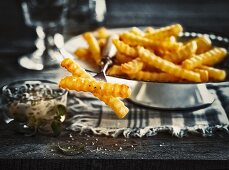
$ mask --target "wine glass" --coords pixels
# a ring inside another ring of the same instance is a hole
[[[60,50],[63,46],[64,42],[63,37],[60,33],[63,29],[63,25],[65,22],[65,18],[67,10],[67,0],[22,0],[22,8],[25,20],[25,22],[28,26],[35,27],[38,38],[36,41],[37,50],[30,54],[21,57],[18,61],[21,66],[28,69],[35,70],[42,70],[44,69],[55,68],[59,66],[59,62],[63,59],[63,55],[60,52]]]

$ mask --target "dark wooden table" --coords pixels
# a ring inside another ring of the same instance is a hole
[[[153,137],[147,138],[114,138],[102,136],[87,135],[75,133],[70,131],[65,131],[58,137],[54,137],[38,135],[33,137],[27,137],[10,130],[1,120],[0,125],[0,169],[110,169],[196,169],[207,169],[212,170],[217,169],[224,170],[229,169],[229,135],[224,132],[216,132],[214,136],[206,137],[191,134],[187,137],[181,138],[177,138],[168,133],[163,133]],[[225,36],[229,36],[229,6],[228,1],[224,0],[217,1],[205,0],[200,1],[190,0],[183,2],[176,0],[151,1],[147,0],[141,1],[115,1],[107,0],[108,10],[107,17],[104,24],[109,27],[118,27],[150,25],[167,25],[171,23],[178,22],[184,25],[187,29],[200,32],[211,32]],[[0,86],[16,80],[27,79],[47,79],[57,81],[63,73],[62,70],[35,72],[37,71],[29,71],[19,67],[17,63],[17,59],[20,55],[34,50],[34,41],[36,37],[33,30],[24,25],[18,4],[11,2],[5,2],[0,7],[2,21],[0,25]],[[71,144],[82,143],[87,143],[84,153],[72,156],[67,156],[61,153],[57,148],[58,143],[67,143]],[[93,28],[85,26],[85,30],[81,27],[77,30],[67,29],[66,34],[73,35]],[[11,21],[15,19],[15,23]],[[8,9],[11,13],[9,15]]]

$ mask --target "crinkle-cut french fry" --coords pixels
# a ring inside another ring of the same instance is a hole
[[[143,69],[144,63],[138,58],[135,59],[129,62],[125,63],[121,65],[121,71],[127,74],[134,74],[138,72]]]
[[[155,30],[153,27],[149,26],[144,29],[144,33],[153,33]]]
[[[121,70],[121,66],[119,65],[112,65],[109,69],[108,67],[107,73],[106,71],[107,75],[114,76],[121,76],[125,74],[125,72],[124,74]]]
[[[136,35],[143,36],[144,36],[144,32],[138,28],[137,27],[133,27],[128,31]]]
[[[186,44],[178,50],[178,59],[179,57],[178,61],[175,62],[179,63],[184,60],[191,57],[196,53],[197,49],[197,43],[195,41],[191,41],[193,42],[190,42]]]
[[[163,59],[150,52],[149,50],[145,49],[142,47],[138,47],[138,50],[139,56],[143,62],[145,62],[163,71],[164,72],[168,73],[177,77],[191,81],[197,82],[201,82],[200,75],[199,73],[196,73],[190,70],[183,69],[183,68],[173,63]]]
[[[113,43],[116,47],[119,52],[127,55],[133,58],[136,58],[138,55],[137,50],[135,48],[131,47],[127,44],[117,39],[113,39],[112,41]]]
[[[221,81],[225,80],[226,76],[226,74],[225,70],[223,70],[211,67],[205,66],[200,66],[200,69],[206,70],[208,72],[209,76],[210,79],[218,81]]]
[[[107,96],[96,94],[93,95],[96,96],[98,98],[111,108],[116,114],[119,118],[124,118],[129,111],[129,109],[125,106],[123,102],[117,98],[116,98],[112,96]]]
[[[80,47],[76,49],[74,53],[79,59],[87,59],[91,57],[90,54],[91,56],[90,50],[88,48]]]
[[[227,53],[226,49],[222,48],[217,48],[217,47],[202,54],[198,55],[196,55],[190,58],[183,61],[182,63],[182,67],[190,70],[196,67],[198,67],[202,65],[208,65],[210,66],[215,64],[219,62],[225,57]]]
[[[95,93],[103,95],[118,97],[126,98],[130,96],[131,92],[131,90],[128,86],[123,84],[111,83],[100,81],[92,80],[92,79],[77,77],[71,76],[67,76],[61,80],[59,84],[61,86],[59,87],[65,88],[71,90],[81,91]]]
[[[119,64],[125,63],[130,61],[134,59],[132,58],[131,57],[119,52],[117,52],[115,58],[115,62]]]
[[[167,40],[161,42],[162,47],[161,48],[163,49],[171,52],[174,53],[179,50],[182,46],[182,43],[178,42],[180,43],[176,42],[165,41]]]
[[[125,43],[131,46],[143,46],[149,48],[156,49],[173,50],[177,48],[177,44],[172,43],[164,41],[154,41],[144,37],[137,35],[134,34],[129,32],[125,32],[121,34],[120,35],[120,39]]]
[[[96,63],[96,64],[100,64],[101,58],[101,54],[100,47],[97,40],[96,39],[92,33],[88,32],[87,32],[83,34],[84,39],[86,40],[89,46],[90,51]]]
[[[180,49],[173,53],[169,53],[168,55],[163,56],[163,58],[165,58],[167,60],[177,64],[181,63],[182,61],[191,57],[194,55],[195,55],[197,49],[197,45],[195,41],[192,41],[188,43],[181,47]]]
[[[73,76],[82,77],[91,79],[95,79],[92,76],[79,66],[79,65],[69,58],[65,58],[61,63],[61,66],[65,68],[71,73],[72,73]]]
[[[155,30],[154,32],[146,34],[145,37],[149,38],[150,39],[155,41],[158,40],[162,40],[168,37],[173,36],[178,36],[183,30],[182,26],[179,24],[176,24],[172,25],[160,28]]]
[[[197,49],[196,54],[200,54],[206,52],[212,48],[212,43],[209,37],[205,35],[201,36],[200,36],[190,41],[196,41],[197,45]]]
[[[158,73],[162,71],[156,68],[151,65],[147,64],[149,63],[144,63],[144,65],[142,71],[153,72]]]
[[[203,69],[195,68],[194,71],[200,74],[201,81],[203,82],[207,82],[209,80],[209,76],[208,71],[207,71]]]
[[[128,74],[128,76],[132,79],[144,81],[149,81],[166,82],[173,82],[178,81],[178,78],[174,76],[167,73],[150,72],[146,71],[140,71],[134,74]]]
[[[109,34],[107,29],[105,27],[101,27],[97,29],[95,33],[96,33],[96,38],[99,39],[104,39],[108,38]]]

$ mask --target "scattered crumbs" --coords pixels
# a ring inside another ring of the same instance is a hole
[[[101,147],[97,147],[96,149],[97,151],[101,151],[103,149]]]
[[[162,143],[158,146],[162,147],[160,146],[166,146],[164,145],[166,144]]]
[[[122,151],[122,147],[121,148],[120,146],[119,151]]]
[[[92,146],[93,145],[96,143],[92,142]]]
[[[97,141],[98,141],[98,138],[94,139]]]
[[[53,149],[49,150],[52,152],[55,150]]]
[[[117,142],[115,145],[116,146],[118,146]]]

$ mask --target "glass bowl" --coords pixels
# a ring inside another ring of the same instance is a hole
[[[45,80],[24,80],[20,81],[9,83],[11,84],[5,85],[2,89],[2,103],[5,116],[7,123],[11,122],[17,123],[21,127],[32,129],[36,132],[38,130],[42,132],[49,132],[50,129],[56,134],[60,133],[60,128],[61,124],[65,119],[66,108],[67,102],[67,91],[59,88],[57,84],[53,82]]]

